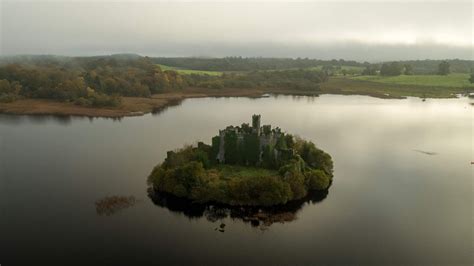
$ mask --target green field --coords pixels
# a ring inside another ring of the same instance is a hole
[[[345,70],[348,75],[352,75],[359,74],[364,70],[364,67],[358,66],[341,66],[341,69],[335,69],[334,71],[336,75],[342,75],[342,70]],[[303,68],[303,69],[308,70],[321,71],[323,67],[324,66],[318,65],[320,66],[316,66],[307,68]],[[287,69],[283,69],[267,70],[269,71],[288,70],[296,70],[301,68],[289,68]]]
[[[340,70],[346,70],[348,72],[354,72],[361,73],[364,69],[364,67],[360,66],[351,66],[343,65]],[[315,66],[317,67],[312,67],[308,69],[315,70],[322,70],[322,66]]]
[[[463,94],[471,92],[474,92],[474,86],[465,87],[447,86],[440,86],[440,84],[431,85],[427,85],[426,78],[424,83],[412,84],[403,84],[392,82],[381,82],[364,79],[360,77],[348,77],[337,76],[333,77],[330,77],[328,81],[321,84],[321,93],[332,94],[353,94],[368,95],[381,98],[401,98],[411,96],[425,98],[449,98],[456,97],[457,94]]]
[[[237,178],[256,177],[254,178],[269,176],[277,176],[278,172],[276,171],[262,168],[233,165],[219,165],[215,167],[218,171],[221,177],[225,179],[232,178]]]
[[[389,76],[361,76],[353,77],[353,79],[369,81],[389,84],[406,85],[426,86],[435,87],[448,87],[457,88],[470,87],[474,87],[474,85],[469,82],[469,74],[454,73],[445,76],[439,75],[411,75]]]
[[[218,71],[204,71],[200,70],[182,69],[165,65],[157,64],[163,71],[169,70],[173,70],[181,74],[188,75],[193,74],[202,75],[219,76],[223,73],[222,72]]]

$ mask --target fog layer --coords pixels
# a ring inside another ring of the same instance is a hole
[[[0,42],[2,55],[28,54],[92,55],[128,52],[154,56],[254,56],[277,57],[305,57],[327,59],[338,58],[375,61],[379,60],[408,59],[472,58],[473,28],[473,6],[470,1],[458,2],[422,2],[414,3],[404,2],[323,2],[279,3],[263,2],[259,3],[241,2],[138,2],[42,1],[32,2],[4,0],[1,4]]]

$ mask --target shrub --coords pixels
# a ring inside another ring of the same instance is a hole
[[[9,93],[3,93],[5,94],[0,94],[0,102],[5,103],[7,103],[15,101],[19,99],[19,96],[17,94]]]
[[[173,189],[173,194],[179,197],[186,197],[188,194],[186,188],[181,184],[176,184]]]
[[[91,106],[98,107],[116,107],[120,105],[121,103],[121,98],[118,96],[110,96],[103,94],[96,94],[90,98],[91,104]]]
[[[310,142],[297,138],[295,142],[295,147],[298,153],[310,168],[317,169],[322,169],[327,175],[332,176],[333,168],[333,164],[331,156],[325,152],[317,148],[314,143]]]
[[[249,177],[241,179],[233,180],[228,183],[228,195],[227,199],[229,204],[236,205],[261,205],[266,206],[278,204],[283,204],[292,199],[292,193],[289,184],[283,181],[280,177],[272,176],[266,176],[257,178]]]
[[[85,98],[81,97],[79,98],[77,98],[74,102],[74,104],[81,106],[91,106],[91,101]]]
[[[324,171],[318,169],[316,170],[311,170],[306,173],[306,175],[308,182],[308,188],[311,190],[325,190],[329,187],[331,179],[328,175],[326,175]]]

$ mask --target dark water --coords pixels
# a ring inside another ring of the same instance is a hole
[[[0,116],[0,262],[1,266],[25,263],[36,265],[63,263],[119,265],[158,264],[223,264],[227,265],[250,264],[260,265],[273,264],[299,265],[330,264],[473,264],[473,166],[473,108],[467,99],[437,100],[386,100],[357,96],[323,96],[318,98],[305,97],[192,99],[156,115],[128,118],[117,121],[106,119]],[[173,201],[152,201],[147,194],[146,178],[154,165],[164,159],[167,151],[198,140],[209,142],[219,129],[228,125],[249,122],[253,113],[263,114],[261,120],[312,141],[332,155],[335,163],[335,178],[328,195],[304,202],[285,210],[290,219],[265,226],[254,226],[238,217],[201,210],[188,209]],[[107,215],[97,214],[95,202],[113,195],[135,197],[135,204]],[[225,222],[225,233],[214,230]]]

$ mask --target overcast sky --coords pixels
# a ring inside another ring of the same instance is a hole
[[[136,53],[152,56],[238,56],[305,57],[326,59],[339,58],[371,61],[405,59],[473,58],[473,1],[447,1],[443,2],[427,1],[413,3],[406,1],[379,2],[374,1],[292,2],[279,2],[265,1],[257,3],[247,1],[193,2],[177,1],[96,1],[82,0],[44,1],[0,0],[1,15],[0,28],[0,50],[2,55],[27,54],[92,55],[118,53]]]

